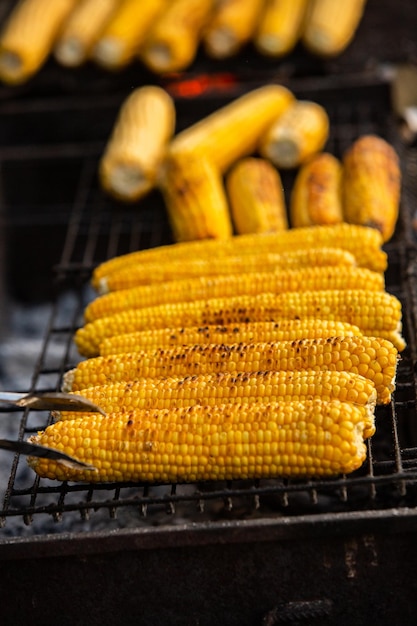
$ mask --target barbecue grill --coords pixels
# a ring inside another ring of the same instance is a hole
[[[393,143],[401,156],[404,177],[401,212],[395,236],[385,247],[390,258],[385,287],[402,301],[406,348],[399,363],[396,392],[390,405],[377,408],[377,432],[368,444],[368,457],[363,467],[352,475],[327,480],[265,480],[173,485],[57,483],[36,478],[23,457],[8,454],[7,472],[0,485],[0,582],[3,622],[50,624],[58,618],[62,625],[80,623],[233,625],[318,624],[415,624],[417,584],[414,573],[417,562],[417,371],[417,244],[414,226],[416,195],[417,156],[414,148],[402,144],[392,107],[390,81],[380,67],[359,69],[359,52],[347,52],[336,75],[328,72],[336,62],[315,65],[313,78],[308,67],[295,63],[296,74],[288,76],[288,64],[271,78],[271,67],[267,78],[288,85],[298,97],[313,99],[326,107],[332,124],[327,149],[338,156],[362,133],[377,133]],[[6,87],[0,95],[0,135],[2,254],[6,261],[1,283],[5,300],[48,303],[48,320],[27,390],[59,390],[63,374],[79,360],[72,338],[92,294],[88,282],[93,267],[104,259],[133,250],[172,242],[162,199],[156,191],[137,206],[127,207],[108,198],[99,188],[96,167],[120,105],[131,86],[131,69],[113,81],[88,67],[81,74],[59,73],[53,63],[28,87],[22,87],[13,98]],[[266,80],[253,70],[242,78],[232,64],[229,78],[211,82],[197,98],[188,98],[182,86],[206,73],[206,60],[201,58],[185,76],[166,78],[164,84],[176,98],[179,130]],[[27,410],[0,417],[10,423],[16,439],[25,439],[48,424],[50,415]],[[401,38],[394,54],[413,56],[411,40]],[[410,3],[403,3],[410,29],[417,16]],[[364,42],[374,4],[357,35]],[[282,175],[285,191],[292,187],[292,173]],[[8,319],[3,313],[2,330],[7,333]],[[375,46],[374,59],[383,57],[373,38]],[[340,72],[346,62],[351,72]],[[49,89],[56,79],[59,89]]]

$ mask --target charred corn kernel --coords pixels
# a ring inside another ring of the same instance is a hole
[[[273,272],[261,272],[203,277],[176,281],[176,280],[117,291],[98,297],[87,305],[84,314],[85,323],[96,319],[114,314],[130,308],[136,308],[203,299],[266,293],[282,293],[290,291],[338,289],[356,289],[383,290],[385,286],[383,275],[364,268],[331,266],[329,267],[314,267],[298,269],[280,270]]]
[[[165,160],[159,183],[164,200],[175,241],[188,241],[209,238],[228,238],[232,236],[232,227],[224,185],[221,175],[216,166],[207,159],[196,154],[176,153]]]
[[[131,61],[142,45],[151,26],[167,4],[167,0],[148,0],[140,2],[136,0],[122,0],[99,37],[92,51],[92,57],[99,65],[112,70],[120,68],[126,65]]]
[[[31,442],[60,450],[94,466],[97,471],[73,470],[59,462],[32,457],[28,459],[29,464],[40,476],[53,479],[91,482],[110,481],[173,482],[289,476],[300,477],[328,476],[351,472],[360,467],[366,457],[366,447],[363,441],[368,419],[362,407],[338,401],[326,402],[318,400],[305,402],[288,402],[259,406],[256,411],[246,406],[223,406],[212,408],[180,409],[180,424],[155,426],[156,422],[171,418],[166,413],[138,414],[115,415],[108,419],[101,416],[92,416],[56,423],[31,438]],[[88,442],[99,440],[99,445],[93,446]]]
[[[388,241],[393,235],[398,217],[401,191],[401,173],[398,155],[392,146],[383,139],[374,135],[364,135],[354,142],[343,158],[344,173],[343,180],[343,208],[345,220],[349,222],[374,227],[380,231],[384,242]]]
[[[252,157],[248,157],[239,161],[229,173],[226,179],[226,186],[233,220],[237,234],[274,232],[284,230],[288,228],[287,214],[284,194],[281,179],[279,173],[268,161]]]
[[[321,224],[336,224],[343,221],[342,197],[342,166],[339,160],[329,153],[322,153],[314,156],[302,166],[297,174],[292,190],[290,204],[290,219],[292,227],[300,227]]]
[[[298,41],[300,36],[308,2],[308,0],[266,0],[265,5],[254,39],[254,44],[260,53],[273,57],[279,57],[291,52]]]
[[[140,51],[140,57],[143,63],[155,73],[161,73],[179,71],[188,67],[194,60],[198,47],[202,30],[210,16],[213,8],[213,0],[170,0],[164,11],[155,21]]]
[[[284,320],[280,322],[263,322],[232,324],[223,326],[209,325],[198,327],[167,328],[129,333],[106,339],[100,344],[99,354],[105,356],[133,352],[139,350],[166,346],[219,343],[224,344],[287,341],[293,341],[301,338],[314,339],[338,336],[358,336],[362,334],[358,327],[341,322],[314,319],[305,321],[297,320]]]
[[[346,268],[354,267],[356,262],[352,254],[339,248],[311,248],[311,249],[291,251],[285,254],[262,253],[237,256],[214,257],[210,259],[190,258],[185,264],[183,260],[175,260],[171,262],[136,264],[128,264],[125,268],[112,272],[108,277],[104,277],[94,281],[94,285],[99,294],[104,294],[123,289],[129,289],[139,286],[200,277],[215,277],[241,273],[252,273],[293,269],[336,266]]]
[[[250,372],[270,370],[324,370],[352,372],[363,376],[375,384],[379,403],[389,403],[395,382],[398,353],[392,344],[384,339],[360,336],[358,337],[334,337],[322,339],[302,339],[286,342],[218,344],[199,344],[151,349],[117,355],[100,356],[82,361],[72,370],[66,374],[64,390],[79,391],[87,387],[115,382],[136,380],[144,377],[181,376],[222,372]]]
[[[356,259],[358,265],[377,271],[385,271],[387,267],[387,255],[381,248],[383,242],[381,233],[372,228],[343,223],[331,226],[318,226],[287,230],[279,233],[242,235],[233,237],[226,240],[209,240],[172,244],[144,250],[140,250],[116,257],[102,263],[95,269],[92,279],[93,286],[97,288],[102,278],[108,276],[113,272],[133,264],[160,263],[171,263],[177,260],[187,259],[187,263],[194,257],[204,258],[214,262],[217,257],[222,257],[271,252],[277,254],[290,254],[296,250],[304,250],[323,247],[337,247],[351,252]]]
[[[360,22],[366,5],[366,0],[345,0],[341,3],[330,0],[310,0],[302,37],[303,43],[310,51],[321,56],[335,56],[339,54],[346,48],[353,38]]]
[[[237,53],[251,38],[255,31],[263,4],[263,0],[223,0],[223,2],[218,3],[212,17],[204,30],[203,40],[206,53],[211,57],[219,59],[229,57]]]
[[[373,417],[376,399],[376,391],[373,383],[360,375],[350,372],[300,370],[296,371],[283,370],[279,371],[266,371],[208,374],[195,375],[182,378],[172,377],[144,378],[127,382],[117,382],[85,388],[81,391],[83,396],[100,404],[107,415],[115,412],[143,409],[166,409],[199,405],[215,407],[224,402],[230,405],[241,404],[257,405],[258,403],[305,400],[319,397],[322,401],[336,399],[352,402],[363,407],[368,413],[368,430],[370,436],[374,427]],[[71,420],[79,418],[79,412],[54,412],[54,418],[61,420]]]
[[[179,133],[173,140],[170,146],[171,152],[195,152],[203,154],[213,162],[223,172],[241,157],[249,155],[255,151],[259,138],[262,134],[289,106],[295,100],[293,95],[286,87],[270,84],[251,91],[212,113],[198,122]]]
[[[50,53],[56,36],[73,7],[77,4],[77,0],[30,0],[23,0],[18,3],[12,11],[4,26],[0,35],[0,79],[7,83],[14,84],[22,83],[28,79],[40,69]]]
[[[136,201],[150,191],[155,185],[158,170],[164,156],[168,142],[174,132],[176,115],[174,103],[166,91],[160,87],[148,85],[137,89],[132,92],[122,105],[114,125],[112,133],[100,162],[99,170],[100,180],[103,187],[109,194],[123,201]]]
[[[317,103],[305,100],[294,102],[266,131],[260,138],[259,145],[259,151],[262,156],[272,161],[278,168],[287,169],[298,167],[314,154],[322,150],[328,138],[329,130],[329,120],[326,110]]]
[[[256,296],[242,296],[201,300],[127,310],[117,314],[95,320],[78,329],[74,337],[79,353],[84,356],[97,356],[101,342],[106,338],[134,331],[171,327],[175,325],[186,326],[213,324],[223,325],[233,323],[241,323],[263,321],[281,321],[285,319],[301,319],[318,318],[345,322],[358,326],[364,334],[378,336],[379,331],[392,331],[393,339],[397,334],[401,337],[401,302],[394,296],[382,291],[354,290],[328,290],[324,291],[287,292],[279,295],[267,293]]]
[[[119,3],[118,0],[81,0],[75,7],[68,18],[65,22],[55,43],[54,52],[56,58],[61,65],[72,67],[78,66],[86,61],[101,32],[117,8]]]

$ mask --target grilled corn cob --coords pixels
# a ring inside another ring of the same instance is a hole
[[[170,146],[171,152],[195,152],[203,154],[213,162],[223,172],[241,157],[248,155],[254,152],[260,136],[270,125],[274,120],[278,119],[294,100],[293,94],[283,86],[270,84],[256,89],[236,99],[179,133],[173,140]]]
[[[165,159],[163,170],[160,177],[159,184],[165,203],[175,241],[188,241],[209,238],[229,238],[232,234],[232,225],[229,212],[226,194],[221,175],[216,166],[206,158],[196,154],[179,152]]]
[[[151,263],[171,263],[179,259],[188,261],[194,257],[209,259],[214,261],[216,257],[235,256],[241,254],[258,254],[262,252],[269,252],[285,254],[290,253],[295,250],[324,247],[329,246],[342,248],[352,253],[355,257],[358,265],[377,271],[385,271],[387,267],[387,254],[381,250],[382,242],[382,234],[375,229],[343,223],[338,225],[328,226],[320,226],[292,229],[278,233],[244,235],[224,240],[211,240],[188,242],[180,244],[162,246],[151,249],[141,250],[113,258],[100,264],[94,271],[92,279],[93,286],[97,289],[102,278],[109,276],[112,272],[136,263],[142,264]]]
[[[0,36],[0,79],[11,84],[23,83],[39,70],[51,52],[54,40],[62,25],[77,2],[77,0],[55,0],[51,4],[51,0],[23,0],[16,5],[5,24]]]
[[[353,38],[360,22],[366,5],[366,0],[345,0],[341,3],[333,0],[310,0],[302,37],[303,43],[309,51],[321,56],[337,56],[346,48]]]
[[[318,224],[336,224],[343,221],[342,197],[342,166],[338,159],[329,153],[322,153],[314,156],[301,167],[296,177],[291,194],[290,209],[290,220],[293,227],[311,226]]]
[[[298,41],[301,34],[304,19],[308,2],[308,0],[266,0],[265,5],[254,39],[254,44],[260,53],[273,57],[280,57],[291,52]]]
[[[219,59],[229,57],[237,53],[251,38],[255,31],[263,4],[263,0],[222,0],[216,7],[213,15],[208,24],[204,30],[203,40],[206,53],[211,57]]]
[[[301,291],[307,287],[310,291],[332,289],[364,289],[381,291],[385,288],[383,275],[363,268],[330,266],[332,267],[312,267],[295,270],[291,269],[272,272],[260,272],[197,278],[147,285],[113,292],[97,298],[87,305],[84,314],[85,323],[96,319],[114,314],[130,308],[140,308],[172,303],[222,297],[268,293],[283,293],[289,291]]]
[[[289,341],[293,341],[301,338],[310,339],[315,339],[339,336],[358,336],[362,334],[358,327],[342,322],[314,319],[305,321],[297,320],[284,320],[280,322],[261,322],[234,324],[222,326],[211,325],[177,328],[179,327],[133,332],[106,339],[101,343],[99,351],[100,355],[105,356],[120,354],[146,349],[170,346],[217,343],[222,344]]]
[[[75,7],[68,18],[65,22],[55,43],[54,50],[55,56],[59,63],[65,66],[74,67],[78,66],[85,62],[89,56],[91,51],[101,32],[117,8],[118,4],[118,0],[81,0]]]
[[[399,159],[393,147],[380,137],[372,135],[364,135],[354,142],[343,158],[344,173],[343,180],[343,208],[345,220],[351,223],[361,224],[373,227],[380,231],[384,242],[388,241],[394,233],[399,211],[401,187],[401,173]]]
[[[394,296],[382,291],[354,290],[330,290],[321,291],[288,292],[276,295],[268,293],[255,296],[243,296],[203,300],[127,310],[114,315],[98,319],[78,329],[74,337],[79,353],[85,356],[97,356],[101,342],[106,338],[134,331],[171,327],[175,325],[186,326],[213,324],[223,324],[262,321],[281,321],[285,319],[303,319],[316,318],[341,321],[357,325],[364,334],[378,336],[379,331],[390,331],[394,345],[404,344],[401,335],[401,302]]]
[[[162,14],[157,18],[149,32],[141,49],[139,55],[143,63],[155,73],[175,72],[187,68],[193,61],[196,55],[202,30],[210,16],[213,8],[213,0],[170,0]]]
[[[259,151],[262,156],[272,161],[278,168],[287,169],[298,167],[314,154],[322,150],[328,138],[329,128],[329,119],[326,111],[320,104],[310,101],[300,101],[293,103],[261,136],[259,142]]]
[[[392,344],[384,339],[380,339],[361,336],[344,338],[338,337],[310,340],[306,339],[284,342],[218,344],[200,344],[157,348],[118,355],[100,356],[82,361],[65,375],[64,391],[72,390],[78,392],[88,387],[107,384],[112,382],[133,381],[144,377],[183,376],[224,372],[252,372],[270,370],[324,370],[352,372],[366,377],[375,384],[379,403],[388,403],[395,386],[395,379],[398,353]]]
[[[366,447],[363,441],[368,419],[363,407],[337,401],[327,402],[313,401],[260,405],[255,412],[252,407],[223,405],[215,408],[206,407],[178,410],[181,425],[154,426],[156,422],[170,419],[171,412],[158,412],[114,415],[109,418],[91,416],[72,421],[57,422],[29,440],[33,443],[54,447],[94,466],[98,471],[80,471],[71,469],[59,462],[32,457],[28,459],[29,464],[40,476],[59,480],[98,481],[191,481],[275,477],[280,475],[301,477],[326,476],[350,472],[360,467],[366,457]]]
[[[165,90],[157,86],[144,86],[133,91],[123,104],[118,115],[109,141],[100,162],[99,171],[101,183],[104,189],[116,198],[126,201],[135,201],[150,191],[155,185],[158,169],[164,156],[167,144],[174,131],[176,114],[174,104],[171,98]]]
[[[312,249],[290,251],[285,254],[263,253],[234,256],[216,257],[203,259],[193,257],[185,262],[180,259],[170,262],[140,264],[140,263],[129,264],[125,267],[95,281],[94,285],[99,294],[104,294],[110,292],[139,286],[161,283],[168,281],[206,277],[224,276],[232,274],[266,271],[275,271],[327,266],[354,267],[356,262],[354,256],[347,251],[339,248],[310,248]]]
[[[118,69],[128,64],[140,48],[144,41],[150,27],[167,4],[167,0],[147,0],[143,1],[133,0],[122,0],[119,6],[102,32],[91,53],[93,59],[100,65],[111,70]]]
[[[267,161],[259,158],[248,157],[239,161],[229,173],[226,179],[226,187],[228,194],[233,222],[237,234],[273,232],[284,230],[288,228],[288,224],[284,193],[280,176],[277,170]]]

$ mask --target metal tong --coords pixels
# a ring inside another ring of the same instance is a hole
[[[98,406],[82,396],[60,392],[50,392],[52,391],[23,393],[15,392],[6,392],[0,391],[0,412],[9,412],[28,408],[32,410],[43,410],[47,411],[60,410],[87,412],[97,412],[105,416],[105,412]],[[0,448],[25,455],[34,456],[58,460],[72,468],[81,469],[96,470],[93,466],[84,463],[60,451],[54,449],[24,441],[13,441],[5,439],[0,439]]]

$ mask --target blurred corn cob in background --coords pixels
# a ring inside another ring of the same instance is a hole
[[[122,68],[130,62],[138,52],[155,20],[167,5],[168,0],[121,0],[118,7],[101,33],[95,44],[90,56],[100,65],[111,70]]]
[[[56,59],[63,65],[71,67],[75,67],[84,63],[89,57],[90,53],[102,30],[117,8],[119,3],[119,0],[80,0],[78,2],[63,26],[55,43],[54,52]]]
[[[367,0],[345,0],[339,2],[332,0],[309,0],[308,8],[302,38],[302,42],[307,49],[315,54],[326,57],[339,55],[348,45],[354,36],[363,14]]]
[[[183,70],[191,64],[195,57],[199,44],[202,31],[213,10],[214,0],[170,0],[164,11],[154,22],[139,53],[140,58],[145,65],[153,71],[157,73],[173,72]]]
[[[344,173],[343,178],[343,203],[344,219],[348,222],[370,226],[380,231],[384,242],[388,241],[394,233],[399,213],[401,186],[401,174],[399,158],[393,147],[383,139],[374,135],[364,135],[354,142],[344,155],[343,160]]]
[[[299,100],[294,102],[283,113],[261,136],[259,142],[259,150],[262,156],[268,159],[278,167],[286,169],[298,167],[314,154],[322,150],[328,138],[329,130],[329,120],[326,110],[316,102]]]
[[[120,110],[111,135],[100,161],[99,170],[101,184],[112,196],[125,201],[134,201],[142,197],[154,187],[157,177],[158,169],[164,157],[168,142],[174,132],[176,115],[173,101],[165,90],[157,86],[146,86],[134,90],[123,103]]]
[[[258,51],[262,54],[273,57],[281,57],[291,52],[300,38],[307,7],[309,0],[265,0],[264,6],[254,38],[254,43]]]
[[[261,10],[263,6],[264,0],[218,0],[215,6],[213,15],[206,26],[203,33],[203,45],[208,56],[219,59],[226,58],[235,55],[252,37],[256,29]]]
[[[66,19],[74,7],[78,4],[78,0],[23,0],[17,4],[3,28],[0,35],[0,79],[7,83],[14,84],[22,83],[27,80],[39,70],[51,52],[55,39]]]
[[[277,170],[267,160],[251,157],[247,157],[237,162],[231,169],[226,178],[226,187],[228,194],[232,219],[237,234],[273,232],[288,229],[288,221],[284,193],[280,176]]]
[[[329,153],[320,153],[310,158],[298,171],[291,193],[290,208],[290,222],[293,227],[311,226],[318,224],[335,224],[343,221],[342,197],[342,166],[339,160]]]

